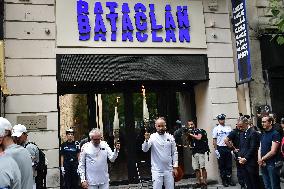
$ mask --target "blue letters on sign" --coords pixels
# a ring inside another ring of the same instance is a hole
[[[134,33],[136,36],[136,40],[140,42],[146,42],[149,37],[154,42],[163,42],[164,40],[167,42],[177,42],[177,34],[179,42],[190,42],[190,24],[187,6],[177,6],[176,9],[169,4],[164,7],[165,12],[164,16],[165,20],[165,24],[158,23],[155,11],[155,4],[149,4],[146,6],[142,3],[136,3],[133,7],[129,7],[129,3],[122,3],[120,11],[117,10],[119,6],[117,2],[107,2],[103,5],[100,1],[95,1],[93,10],[94,26],[93,30],[94,34],[94,41],[106,41],[108,36],[106,35],[109,29],[110,41],[116,41],[118,32],[121,34],[122,41],[127,42],[125,41],[134,42],[133,35]],[[79,38],[80,41],[86,41],[90,39],[91,25],[89,15],[89,5],[87,0],[77,0],[77,18]],[[241,22],[239,27],[235,29],[237,33],[242,30],[243,25]],[[117,24],[118,20],[122,25],[120,33],[118,31]],[[129,16],[134,14],[134,17]],[[121,17],[118,15],[121,14]]]
[[[100,2],[96,2],[94,8],[94,14],[103,14],[103,11],[102,6]]]
[[[188,16],[187,10],[187,6],[183,6],[183,9],[181,6],[177,6],[177,13],[178,27],[181,28],[189,28],[190,26]]]
[[[77,18],[79,34],[79,40],[84,41],[88,40],[90,39],[90,35],[91,27],[90,28],[88,13],[89,15],[88,6],[88,2],[86,2],[83,0],[78,0],[77,3]]]

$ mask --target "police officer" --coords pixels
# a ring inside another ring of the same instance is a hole
[[[222,180],[222,184],[226,187],[230,186],[228,185],[235,186],[231,179],[232,173],[232,156],[230,148],[226,145],[224,141],[225,139],[229,134],[232,130],[230,126],[225,125],[225,119],[226,115],[224,114],[218,114],[217,119],[219,124],[213,129],[213,144],[218,162],[220,174]]]
[[[65,189],[77,189],[78,187],[78,178],[79,178],[77,173],[78,161],[79,153],[80,151],[78,145],[75,143],[74,138],[74,133],[73,129],[70,129],[66,130],[67,141],[61,144],[60,151],[61,168],[61,172],[64,178],[65,185]]]

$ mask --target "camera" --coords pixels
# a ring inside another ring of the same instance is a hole
[[[185,126],[183,126],[183,133],[187,133],[188,134],[192,133],[193,129],[191,128],[189,128]]]

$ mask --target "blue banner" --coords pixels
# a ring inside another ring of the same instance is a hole
[[[236,45],[236,53],[238,62],[239,78],[239,83],[245,83],[250,81],[251,79],[251,70],[250,57],[249,40],[249,36],[247,23],[246,10],[246,4],[245,0],[232,0],[232,9],[233,15],[232,19],[233,31],[235,35]]]

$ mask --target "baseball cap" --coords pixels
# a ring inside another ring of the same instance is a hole
[[[5,135],[5,129],[2,127],[0,127],[0,137],[4,137]]]
[[[27,130],[25,126],[20,124],[18,124],[14,126],[12,132],[12,136],[20,137],[22,134],[27,132]]]
[[[216,118],[219,120],[225,120],[226,116],[225,114],[219,114]]]
[[[4,128],[4,130],[12,130],[12,125],[11,124],[6,118],[0,117],[0,128]]]

